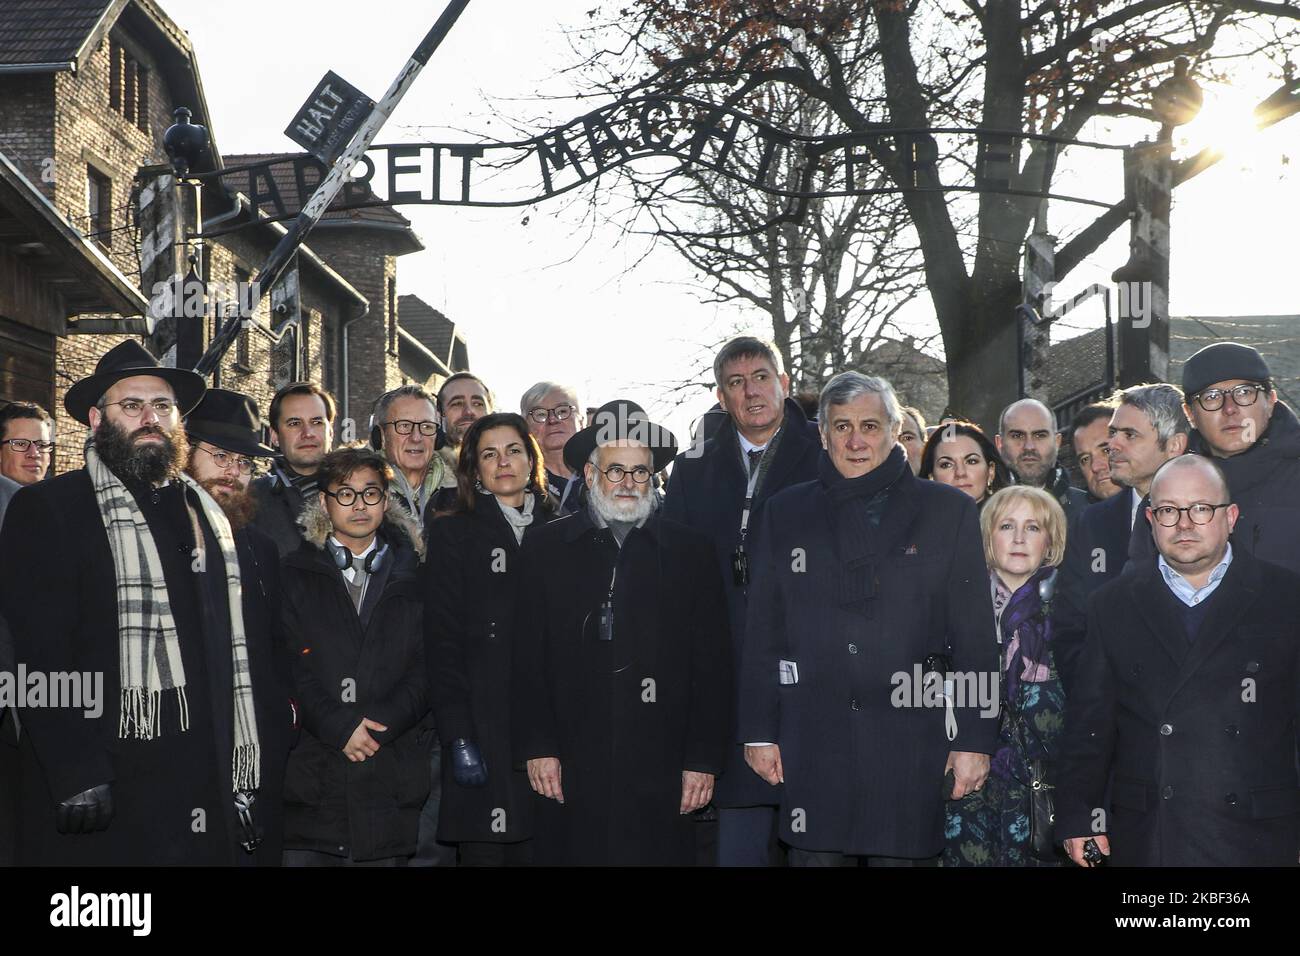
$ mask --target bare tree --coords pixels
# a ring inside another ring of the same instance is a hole
[[[956,126],[1009,134],[1006,188],[955,193],[978,185],[981,137],[969,137],[941,151],[935,134],[910,135],[905,149],[884,135],[866,147],[884,179],[899,191],[892,201],[845,202],[827,219],[825,205],[809,203],[805,219],[738,240],[726,236],[773,200],[750,197],[742,204],[711,176],[688,174],[683,185],[633,172],[642,208],[654,205],[655,225],[726,295],[740,296],[772,313],[774,333],[810,383],[855,359],[851,329],[862,328],[866,345],[896,304],[924,280],[942,334],[951,403],[986,424],[1018,393],[1015,307],[1022,299],[1019,260],[1038,207],[1038,184],[1051,181],[1058,156],[1054,140],[1021,137],[1027,133],[1074,141],[1097,117],[1155,117],[1148,102],[1150,88],[1170,75],[1173,61],[1184,56],[1201,77],[1250,70],[1276,78],[1279,84],[1257,111],[1262,126],[1300,111],[1300,86],[1289,63],[1300,36],[1300,4],[1257,0],[752,0],[627,0],[618,10],[594,9],[584,73],[596,91],[675,94],[740,108],[771,102],[773,117],[789,121],[792,106],[850,133]],[[1056,252],[1057,279],[1063,278],[1126,221],[1131,209],[1124,200],[1107,209]],[[834,289],[815,314],[793,309],[792,265],[798,261],[801,288]],[[1206,151],[1178,164],[1175,185],[1218,159]],[[846,328],[844,304],[859,308]],[[919,251],[920,271],[913,271],[912,249]]]

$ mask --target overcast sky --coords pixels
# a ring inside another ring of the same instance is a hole
[[[398,292],[417,294],[455,320],[469,341],[472,365],[498,394],[502,407],[516,408],[523,389],[540,378],[569,381],[584,389],[589,405],[628,396],[661,414],[683,439],[688,423],[713,402],[705,391],[676,411],[664,398],[667,388],[705,367],[707,348],[737,329],[770,335],[762,315],[702,305],[688,268],[668,249],[647,256],[643,240],[621,240],[614,226],[582,224],[579,207],[555,198],[527,210],[403,205],[427,251],[399,259]],[[159,0],[169,16],[189,33],[197,52],[217,145],[223,153],[296,151],[282,132],[321,76],[330,69],[377,99],[442,10],[442,2],[305,0]],[[1203,117],[1185,132],[1196,146],[1213,136],[1243,145],[1241,152],[1175,192],[1171,300],[1172,314],[1295,313],[1300,296],[1295,263],[1300,201],[1294,169],[1300,161],[1300,118],[1294,118],[1247,145],[1235,123],[1268,83],[1261,77],[1242,77],[1237,91],[1211,90]],[[383,130],[378,141],[474,140],[465,130],[514,139],[507,122],[493,116],[493,102],[517,116],[545,113],[534,97],[568,90],[557,72],[573,62],[564,31],[584,22],[596,0],[474,0]],[[1126,258],[1127,229],[1063,283],[1062,292],[1103,280]],[[1082,207],[1052,206],[1052,229],[1065,235],[1095,214]],[[590,108],[552,104],[556,125]],[[931,309],[924,300],[910,314],[924,324]],[[1118,161],[1105,179],[1117,189]]]

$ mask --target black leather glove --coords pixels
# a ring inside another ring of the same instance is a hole
[[[78,794],[60,803],[56,810],[56,825],[59,832],[66,834],[86,834],[106,829],[111,822],[114,812],[111,788],[110,784],[101,784]]]
[[[463,738],[457,738],[451,745],[452,772],[455,781],[459,786],[476,788],[485,786],[488,780],[486,764],[477,746]]]

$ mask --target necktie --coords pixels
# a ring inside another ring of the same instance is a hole
[[[353,556],[351,566],[353,570],[353,579],[350,583],[345,576],[344,580],[351,599],[358,613],[359,613],[365,585],[369,575],[364,566],[365,562],[364,558],[357,556]]]
[[[748,462],[748,474],[750,478],[755,474],[763,457],[765,449],[754,449],[747,452]]]

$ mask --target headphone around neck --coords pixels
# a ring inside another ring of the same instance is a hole
[[[325,541],[327,549],[330,554],[337,569],[341,571],[348,569],[352,565],[353,555],[348,549],[337,544],[327,536]],[[389,549],[388,545],[381,537],[377,539],[380,545],[368,554],[363,565],[363,570],[368,574],[372,574],[380,569]]]

